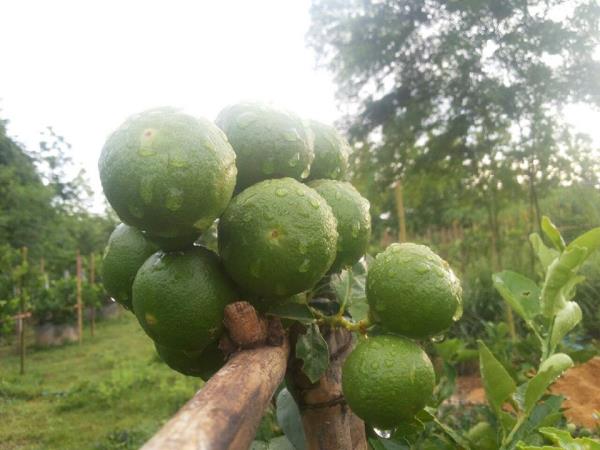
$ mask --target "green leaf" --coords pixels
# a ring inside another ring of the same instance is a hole
[[[296,449],[297,450],[304,450],[306,447],[306,441],[303,426],[299,409],[291,393],[285,387],[279,393],[276,400],[276,413],[277,421],[286,436]]]
[[[483,342],[478,340],[479,349],[480,363],[480,368],[482,380],[488,401],[497,415],[505,401],[515,392],[516,388],[515,382],[502,365],[494,356]]]
[[[578,247],[573,247],[564,251],[549,267],[541,294],[542,311],[546,317],[551,318],[563,308],[567,302],[573,297],[575,285],[583,279],[577,276],[576,272],[585,259],[587,252],[586,248]]]
[[[504,271],[502,272],[493,274],[492,279],[495,287],[507,303],[512,307],[515,312],[527,322],[530,327],[535,326],[532,319],[540,313],[540,289],[534,281],[520,274],[510,271]]]
[[[532,246],[545,272],[551,263],[559,256],[560,252],[552,248],[547,247],[543,242],[540,236],[536,233],[532,233],[529,238]]]
[[[587,438],[573,438],[568,431],[551,427],[539,428],[540,433],[555,444],[559,445],[561,449],[572,450],[600,450],[600,442]]]
[[[461,448],[467,449],[470,448],[468,441],[464,438],[457,432],[447,425],[438,420],[435,414],[435,409],[430,407],[425,407],[424,411],[430,415],[434,423],[451,439]]]
[[[542,363],[537,374],[529,381],[525,394],[524,406],[525,414],[529,414],[544,394],[546,390],[564,371],[573,366],[573,362],[569,356],[563,353],[558,353],[553,355]]]
[[[525,439],[538,429],[542,425],[546,423],[550,419],[558,417],[558,418],[562,417],[560,411],[564,398],[560,396],[556,396],[550,395],[542,402],[537,403],[533,410],[527,419],[514,434],[513,438],[510,444]],[[512,429],[515,424],[513,419],[513,423],[508,429],[508,430]]]
[[[289,302],[275,305],[268,310],[266,314],[282,318],[294,320],[307,324],[315,321],[314,316],[306,304]]]
[[[320,332],[318,326],[314,324],[310,324],[307,328],[306,333],[299,336],[295,349],[296,357],[303,361],[302,370],[312,383],[316,382],[325,372],[329,365],[329,353],[327,344]]]
[[[371,437],[372,438],[368,438],[368,443],[370,447],[374,450],[411,450],[408,446],[395,442],[391,440]]]
[[[569,250],[577,247],[586,248],[586,254],[584,260],[588,258],[593,252],[600,248],[600,227],[591,230],[581,235],[567,245],[567,250]]]
[[[575,301],[569,301],[556,315],[550,338],[550,352],[553,352],[566,334],[574,328],[582,319],[582,312],[580,307]]]
[[[565,243],[558,229],[551,221],[547,216],[543,216],[541,222],[541,226],[542,230],[555,247],[557,249],[562,251],[565,247]]]

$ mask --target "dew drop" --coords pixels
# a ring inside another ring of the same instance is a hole
[[[291,130],[286,130],[283,132],[283,136],[285,140],[289,142],[293,142],[301,139],[296,129],[289,129]]]
[[[297,153],[293,156],[292,156],[288,162],[288,165],[291,167],[296,167],[300,160],[300,155],[301,154]]]
[[[299,267],[299,269],[298,269],[300,273],[306,273],[308,270],[310,266],[310,260],[306,258],[305,258],[302,263]]]
[[[301,173],[300,177],[303,179],[308,177],[310,173],[310,165]]]
[[[182,207],[183,201],[183,193],[180,189],[176,188],[171,188],[167,191],[165,203],[165,207],[171,211],[176,211]]]
[[[275,193],[279,197],[285,197],[287,195],[288,191],[287,189],[283,188],[278,188]]]
[[[138,149],[138,154],[141,156],[145,157],[152,156],[156,155],[156,151],[148,147],[142,147]]]
[[[420,263],[416,265],[415,270],[418,274],[424,274],[430,271],[430,266],[424,263]]]
[[[302,241],[299,244],[299,248],[298,246],[299,252],[300,254],[305,255],[307,252],[307,246],[306,242]]]
[[[316,209],[318,209],[320,206],[319,201],[315,198],[311,198],[309,201],[311,206]]]
[[[304,190],[298,188],[297,190],[296,188],[296,194],[301,197],[304,197],[305,195],[305,194]]]
[[[441,334],[442,335],[437,335],[432,337],[431,340],[434,343],[440,343],[444,341],[445,339],[445,335]]]
[[[199,230],[205,230],[212,222],[209,220],[211,219],[203,218],[194,222],[193,227]]]
[[[456,309],[452,318],[452,320],[456,322],[457,321],[462,317],[463,313],[463,307],[462,300],[459,298],[458,304]]]
[[[336,190],[335,196],[336,200],[340,200],[342,196],[341,192],[337,191]]]
[[[247,127],[258,119],[257,115],[251,112],[247,112],[242,114],[237,118],[237,125],[242,128],[246,128]]]
[[[354,238],[358,238],[360,231],[360,223],[358,222],[354,222],[352,225],[351,229],[352,237]]]
[[[188,166],[188,164],[186,160],[185,159],[177,158],[170,158],[169,161],[169,166],[177,168],[184,168]]]

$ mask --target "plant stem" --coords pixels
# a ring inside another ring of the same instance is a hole
[[[338,314],[334,316],[327,316],[317,309],[309,306],[310,309],[317,318],[318,325],[328,325],[332,327],[341,327],[353,332],[358,332],[362,334],[366,334],[366,331],[372,324],[368,317],[357,322],[353,322]]]

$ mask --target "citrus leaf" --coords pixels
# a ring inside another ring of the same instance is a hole
[[[593,252],[600,248],[600,227],[597,227],[581,235],[567,245],[567,251],[576,247],[580,247],[585,248],[587,252],[584,260],[588,258]]]
[[[562,251],[565,247],[565,243],[558,229],[551,221],[547,216],[543,216],[541,222],[541,226],[542,230],[555,247],[558,250]]]
[[[479,340],[478,343],[479,347],[480,365],[481,376],[487,399],[497,415],[506,399],[515,392],[516,388],[515,382],[502,365],[494,356],[484,343]]]
[[[545,427],[537,430],[544,436],[555,444],[559,445],[561,449],[576,450],[600,450],[600,442],[585,437],[579,438],[573,438],[568,431],[550,427]]]
[[[554,249],[547,247],[543,242],[540,236],[536,233],[532,233],[529,238],[532,246],[545,272],[551,263],[559,256],[560,252]]]
[[[525,414],[529,414],[544,394],[546,390],[564,371],[573,366],[573,362],[569,356],[563,353],[558,353],[553,355],[542,363],[537,374],[529,381],[525,394],[524,406]]]
[[[549,267],[541,294],[542,311],[546,317],[551,318],[563,308],[568,300],[572,298],[574,294],[574,288],[577,283],[582,281],[582,277],[577,277],[576,272],[585,259],[587,254],[587,249],[580,247],[573,247],[564,251]]]
[[[581,309],[577,303],[573,301],[569,301],[556,315],[550,338],[550,351],[553,352],[557,345],[561,342],[565,335],[575,327],[582,319],[582,313]]]
[[[277,421],[286,436],[293,445],[296,450],[305,450],[306,446],[306,441],[299,409],[294,399],[286,387],[279,392],[276,401],[276,413]]]
[[[457,444],[459,449],[466,449],[470,448],[469,443],[457,432],[453,429],[447,425],[441,422],[435,415],[436,409],[429,407],[425,407],[424,409],[431,417],[433,422],[451,439]]]
[[[286,436],[278,436],[269,441],[266,450],[295,450],[293,444],[288,440]]]
[[[311,323],[315,320],[314,316],[306,304],[296,303],[285,303],[281,304],[275,305],[267,311],[267,315],[270,315],[298,321],[302,323]]]
[[[504,271],[502,272],[493,274],[492,279],[495,287],[503,298],[513,309],[513,310],[527,322],[529,326],[534,326],[532,319],[540,313],[540,289],[534,281],[524,276],[512,271]]]
[[[556,420],[561,418],[561,408],[564,398],[560,396],[555,396],[551,395],[542,402],[537,404],[527,419],[518,429],[514,434],[512,441],[509,444],[509,449],[511,443],[517,442],[528,437],[549,420]],[[514,421],[510,428],[511,430],[514,425]]]
[[[329,353],[327,344],[320,332],[318,326],[314,324],[310,324],[307,328],[306,333],[299,336],[295,349],[296,357],[303,361],[302,370],[312,383],[316,382],[325,372],[329,365]]]

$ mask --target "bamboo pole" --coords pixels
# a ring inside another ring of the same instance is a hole
[[[90,272],[89,281],[91,288],[91,292],[95,291],[94,290],[95,282],[95,256],[93,252],[90,255]],[[92,299],[91,310],[91,315],[90,319],[91,319],[90,327],[91,337],[94,337],[95,331],[95,314],[96,310],[94,302],[95,299]]]
[[[78,336],[78,341],[80,345],[82,342],[83,317],[82,310],[82,288],[81,284],[82,280],[82,266],[81,255],[79,249],[77,249],[76,258],[76,294],[77,302],[76,306],[77,310]]]
[[[19,343],[20,365],[20,373],[22,376],[25,372],[25,354],[26,350],[25,343],[25,297],[26,297],[24,284],[25,278],[25,273],[21,273],[19,277],[20,314],[19,315]],[[23,268],[27,263],[27,257],[28,251],[27,247],[21,247],[21,263]]]

